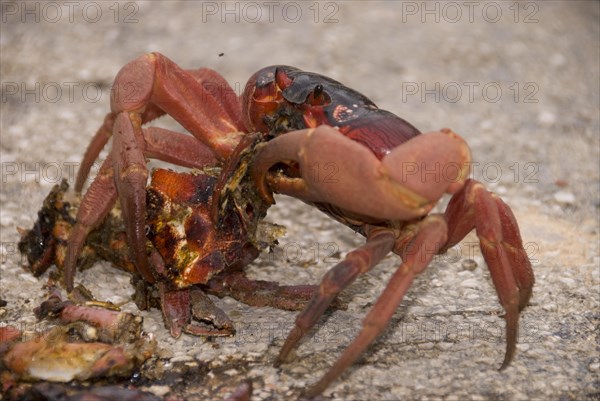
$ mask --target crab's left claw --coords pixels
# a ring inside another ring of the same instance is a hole
[[[201,336],[232,336],[235,332],[234,324],[225,313],[215,306],[211,299],[198,288],[194,287],[183,289],[167,289],[163,283],[159,283],[159,287],[161,307],[165,323],[171,334],[174,338],[179,338],[183,332],[194,335]]]
[[[267,201],[273,202],[271,191],[290,195],[308,202],[330,203],[350,213],[381,220],[408,220],[426,215],[444,193],[453,193],[462,187],[468,175],[470,163],[470,151],[463,139],[449,129],[416,136],[388,153],[380,160],[365,146],[345,136],[334,127],[324,126],[287,133],[270,141],[257,153],[252,173],[261,195]],[[269,170],[278,163],[298,163],[301,177],[293,177],[282,174],[269,175]],[[359,197],[348,195],[360,193]]]

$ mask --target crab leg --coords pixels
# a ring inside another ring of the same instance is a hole
[[[469,232],[474,228],[480,240],[481,250],[488,267],[501,304],[506,311],[506,336],[507,346],[504,360],[500,368],[501,371],[508,366],[514,356],[518,334],[518,323],[520,311],[525,307],[531,296],[534,278],[530,262],[524,249],[516,220],[511,210],[499,197],[485,189],[481,183],[473,180],[468,180],[464,188],[451,199],[444,216],[448,225],[448,242],[445,246],[444,250],[456,244]]]
[[[239,108],[232,105],[231,88],[222,88],[223,93],[216,96],[207,88],[212,81],[219,88],[225,81],[214,71],[204,70],[197,74],[198,78],[178,66],[160,53],[151,53],[142,56],[123,67],[115,79],[115,89],[111,97],[112,113],[126,112],[142,114],[149,105],[153,105],[171,116],[222,159],[226,158],[237,144],[243,130]],[[128,87],[133,87],[135,91],[126,96]]]
[[[412,241],[401,252],[403,261],[392,277],[381,295],[363,322],[363,328],[350,346],[346,348],[342,355],[324,376],[303,395],[307,398],[313,398],[320,394],[351,365],[355,362],[363,351],[382,333],[410,286],[415,276],[424,270],[441,247],[446,241],[446,222],[438,215],[429,215],[419,225],[419,230]],[[434,244],[430,249],[426,244]]]
[[[224,78],[224,77],[215,71],[207,68],[203,68],[196,70],[186,70],[197,82],[203,86],[206,91],[212,95],[212,97],[216,99],[225,111],[228,117],[238,129],[243,129],[244,125],[242,117],[242,109],[241,104],[235,91]]]
[[[94,162],[98,157],[100,153],[112,135],[115,120],[118,113],[111,112],[106,115],[103,123],[100,128],[96,132],[86,150],[79,169],[78,172],[74,188],[76,192],[81,192],[86,179]],[[157,118],[165,114],[165,113],[153,104],[149,104],[142,115],[142,125]]]
[[[303,309],[314,294],[317,289],[316,285],[280,285],[275,282],[249,279],[243,272],[238,272],[232,273],[228,272],[223,277],[218,276],[210,280],[207,286],[207,292],[212,295],[215,295],[221,298],[228,296],[233,298],[248,305],[260,307],[267,306],[285,310],[292,310],[297,311]]]
[[[95,228],[104,218],[112,208],[117,198],[117,192],[114,177],[114,172],[112,160],[112,155],[109,154],[103,163],[96,178],[87,191],[77,213],[76,222],[69,236],[68,244],[64,264],[64,278],[66,287],[69,292],[73,290],[73,285],[77,259],[84,245],[85,239],[91,230]]]
[[[394,248],[395,236],[390,230],[378,230],[373,232],[367,238],[366,244],[348,254],[345,259],[327,272],[306,308],[296,318],[295,326],[289,334],[278,356],[276,365],[280,365],[297,345],[302,338],[314,325],[339,293],[354,282],[359,275],[368,271],[385,257]]]
[[[200,143],[192,136],[156,127],[150,127],[143,130],[143,134],[145,143],[145,155],[149,158],[156,159],[186,167],[200,169],[206,166],[217,164],[217,160],[211,150]]]
[[[93,164],[108,141],[111,136],[115,116],[112,112],[106,115],[103,123],[94,136],[87,148],[78,171],[74,188],[76,192],[81,192],[84,184]]]
[[[135,80],[126,81],[124,80],[118,81],[118,76],[115,83],[111,101],[114,111],[107,114],[103,123],[94,136],[85,153],[79,169],[75,185],[75,191],[80,192],[94,162],[112,135],[114,122],[119,111],[127,110],[122,103],[130,103],[134,100],[140,86]],[[205,68],[197,70],[185,70],[193,79],[205,89],[202,93],[203,97],[220,103],[227,116],[240,131],[243,126],[241,114],[241,105],[235,92],[223,77],[215,71]],[[142,114],[142,125],[164,115],[166,112],[150,101]],[[143,63],[145,55],[130,63],[124,68],[135,69],[137,64]]]
[[[143,152],[143,136],[141,126],[141,120],[136,113],[119,113],[115,122],[114,129],[115,135],[112,149],[113,163],[113,168],[115,172],[115,181],[123,216],[130,251],[137,270],[147,282],[152,284],[155,280],[149,265],[146,250],[145,222],[146,216],[146,194],[145,190],[148,176],[145,158]]]

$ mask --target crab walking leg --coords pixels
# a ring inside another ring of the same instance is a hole
[[[172,61],[159,53],[151,53],[142,56],[124,66],[117,75],[114,85],[117,89],[111,98],[111,108],[114,113],[123,112],[134,112],[141,115],[149,104],[155,105],[167,114],[171,116],[200,141],[209,147],[219,159],[225,159],[237,144],[244,128],[236,125],[235,121],[239,121],[239,116],[231,116],[228,112],[231,108],[224,107],[222,96],[215,96],[191,74],[178,66]],[[127,86],[132,86],[136,89],[135,94],[128,99],[123,96],[118,97],[115,93],[126,92]]]
[[[143,135],[145,143],[145,155],[149,158],[156,159],[186,167],[195,168],[200,169],[207,166],[217,164],[217,160],[211,150],[201,143],[198,142],[193,136],[156,127],[150,127],[143,130]]]
[[[403,262],[393,275],[383,292],[363,322],[363,328],[350,346],[346,348],[342,355],[324,376],[303,394],[307,398],[313,398],[320,394],[351,365],[355,362],[363,351],[383,332],[410,286],[415,276],[424,270],[446,241],[446,223],[440,215],[429,215],[419,225],[419,230],[412,241],[401,252]]]
[[[238,99],[238,97],[235,91],[229,84],[222,75],[211,69],[205,68],[201,68],[203,69],[188,71],[196,80],[199,83],[221,104],[222,108],[227,114],[228,118],[233,122],[235,126],[241,129],[244,125],[242,117],[242,104]]]
[[[279,309],[299,311],[305,307],[318,288],[314,285],[280,285],[275,282],[249,279],[243,272],[228,273],[222,277],[218,276],[210,280],[207,286],[206,290],[208,294],[215,295],[221,298],[228,296],[250,306],[263,307],[267,306]]]
[[[392,231],[384,230],[373,230],[367,238],[366,244],[348,254],[345,259],[327,272],[306,308],[296,318],[295,326],[289,334],[277,358],[276,365],[281,364],[302,338],[314,325],[339,293],[354,282],[359,275],[368,271],[392,251],[395,243],[395,237]]]
[[[147,157],[161,160],[186,167],[199,168],[198,162],[202,166],[210,164],[216,164],[217,160],[212,151],[192,136],[156,127],[149,127],[144,130],[145,150]],[[114,113],[109,113],[106,117],[104,122],[87,148],[78,171],[74,188],[76,192],[81,192],[94,162],[112,135],[115,118]],[[152,111],[152,120],[165,113],[155,107],[142,114],[142,124],[146,123],[148,111]]]
[[[103,123],[96,133],[93,137],[84,154],[76,179],[74,188],[77,193],[82,191],[84,183],[88,176],[94,162],[98,157],[100,153],[112,135],[112,127],[113,129],[115,115],[112,112],[106,115]]]
[[[117,116],[114,126],[115,137],[112,150],[113,168],[115,172],[115,181],[125,225],[126,233],[131,255],[137,270],[146,281],[152,284],[155,280],[149,265],[146,249],[145,223],[146,217],[146,187],[148,175],[145,158],[143,152],[143,135],[141,127],[141,119],[139,114],[123,112]]]
[[[68,244],[64,265],[64,278],[66,287],[69,292],[73,289],[75,271],[78,257],[82,249],[88,233],[100,223],[110,211],[114,205],[117,199],[117,192],[115,184],[112,156],[108,155],[102,165],[96,178],[87,191],[82,201],[76,217],[76,223],[69,235]]]
[[[500,369],[502,370],[508,366],[515,353],[518,334],[519,313],[526,305],[530,298],[534,281],[534,277],[530,262],[523,246],[517,222],[510,208],[498,197],[489,191],[479,182],[469,179],[461,192],[457,193],[450,202],[444,215],[448,225],[449,235],[449,240],[444,250],[459,242],[464,236],[474,228],[480,240],[481,250],[488,267],[501,304],[506,311],[506,339],[507,343],[505,357]]]
[[[81,191],[90,171],[91,167],[112,135],[114,122],[118,112],[130,110],[127,106],[136,103],[136,96],[141,85],[139,81],[146,79],[153,80],[152,76],[138,77],[137,81],[132,79],[128,81],[117,75],[114,86],[116,88],[111,94],[111,104],[114,111],[107,114],[103,123],[94,136],[85,153],[78,171],[75,186],[77,192]],[[203,68],[202,69],[185,71],[200,85],[204,88],[203,97],[221,104],[227,118],[233,122],[234,126],[241,130],[243,126],[241,110],[241,104],[238,100],[235,92],[223,77],[214,70]],[[147,123],[167,113],[150,101],[144,108],[142,115],[142,124]],[[147,56],[143,56],[123,67],[134,70],[137,64],[143,62],[142,58]]]
[[[93,137],[85,152],[81,165],[78,171],[74,188],[76,192],[81,192],[81,191],[93,164],[108,141],[112,136],[115,119],[118,113],[109,112],[105,117],[104,122]],[[153,104],[149,104],[142,114],[142,125],[157,118],[165,114],[163,111]]]

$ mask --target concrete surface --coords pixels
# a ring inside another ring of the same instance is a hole
[[[42,283],[21,269],[19,255],[15,254],[16,226],[30,227],[45,195],[59,178],[73,178],[72,171],[108,108],[109,87],[120,66],[144,52],[160,51],[188,69],[203,65],[220,71],[239,92],[248,76],[262,66],[283,63],[326,74],[368,95],[381,107],[396,112],[424,131],[450,127],[467,139],[478,163],[473,174],[512,205],[533,263],[537,281],[531,303],[522,315],[520,344],[512,366],[498,373],[504,350],[502,311],[472,234],[450,256],[438,258],[414,285],[385,333],[351,369],[325,392],[326,400],[464,400],[580,400],[600,398],[598,349],[599,293],[599,17],[599,2],[509,2],[258,2],[252,3],[184,2],[3,2],[0,40],[2,93],[1,137],[2,189],[0,194],[2,257],[0,291],[9,304],[0,310],[0,321],[35,329],[32,308],[41,301]],[[160,345],[180,361],[204,363],[214,371],[193,380],[207,384],[188,393],[188,399],[220,399],[247,376],[255,380],[254,400],[288,399],[321,376],[351,340],[369,308],[400,261],[391,256],[342,295],[350,302],[348,310],[329,313],[317,332],[298,349],[298,359],[276,370],[271,364],[296,314],[267,308],[251,308],[229,299],[217,301],[240,326],[236,338],[211,342],[186,336],[176,341],[166,335],[158,310],[144,313],[146,329],[155,333]],[[351,231],[294,200],[280,198],[268,218],[289,228],[276,257],[263,257],[249,268],[251,276],[289,283],[315,283],[334,262],[363,241]],[[127,277],[102,264],[77,277],[101,299],[126,300],[130,290]],[[469,256],[478,263],[475,271],[463,268]]]

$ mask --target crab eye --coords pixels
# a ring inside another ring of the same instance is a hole
[[[307,98],[307,102],[312,106],[323,106],[332,102],[329,96],[324,90],[323,85],[317,84]]]
[[[316,98],[322,94],[323,90],[323,86],[319,84],[317,86],[316,84],[313,94],[315,98]]]

